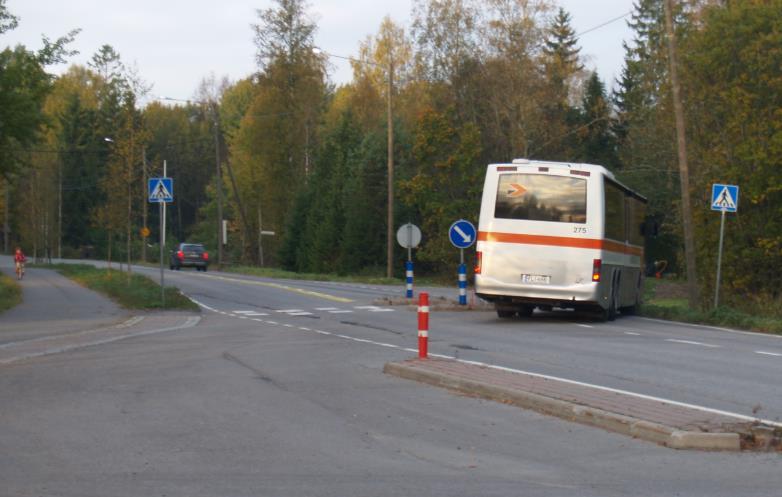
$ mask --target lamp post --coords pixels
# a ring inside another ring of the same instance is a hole
[[[389,51],[388,57],[387,100],[387,159],[388,181],[387,224],[387,259],[386,276],[391,279],[393,271],[393,250],[394,228],[394,161],[393,148],[394,144],[393,125],[392,103],[393,83],[393,75],[394,71],[393,60]],[[358,63],[381,67],[386,66],[369,61],[356,59],[352,57],[341,56],[329,53],[319,48],[315,47],[311,50],[316,54],[323,54],[329,57],[334,57]]]

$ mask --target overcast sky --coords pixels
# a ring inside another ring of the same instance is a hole
[[[6,7],[21,20],[17,29],[0,36],[0,48],[21,43],[35,49],[40,48],[42,33],[53,39],[75,28],[82,29],[73,46],[81,53],[71,59],[72,63],[85,64],[102,44],[111,44],[121,55],[124,62],[136,65],[142,78],[153,85],[153,95],[187,99],[192,97],[200,80],[211,73],[236,80],[251,74],[255,67],[252,25],[257,19],[256,10],[270,8],[272,0],[7,0]],[[311,0],[311,14],[317,22],[316,44],[329,53],[348,56],[356,54],[359,41],[376,32],[383,17],[388,14],[395,22],[409,28],[412,0]],[[584,34],[579,40],[583,55],[588,57],[587,67],[596,69],[609,88],[621,70],[623,55],[622,41],[631,36],[623,19]],[[570,13],[574,30],[581,33],[630,12],[634,0],[557,0]],[[337,83],[349,82],[351,75],[348,63],[334,58],[331,79]],[[55,68],[55,72],[63,72],[64,66]]]

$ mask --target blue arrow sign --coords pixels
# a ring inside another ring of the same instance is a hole
[[[452,244],[457,248],[463,249],[472,246],[476,240],[476,230],[473,224],[467,220],[461,219],[452,224],[449,230],[449,237]]]
[[[738,199],[739,193],[739,187],[735,185],[713,184],[712,189],[712,195],[711,208],[712,210],[729,212],[733,213],[737,212]]]
[[[173,178],[150,178],[148,181],[148,198],[150,203],[170,203],[174,201],[173,184]]]

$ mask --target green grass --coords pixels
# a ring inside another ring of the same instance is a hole
[[[664,280],[646,279],[644,303],[640,309],[643,316],[681,322],[703,324],[777,334],[782,334],[782,318],[777,314],[770,314],[759,309],[749,310],[739,309],[726,305],[722,305],[716,309],[705,310],[691,309],[686,298],[680,296],[683,292],[685,284],[681,282],[673,282]]]
[[[90,265],[80,264],[54,264],[42,266],[56,271],[84,286],[107,296],[124,307],[130,309],[150,310],[161,309],[199,310],[198,306],[187,298],[175,287],[166,286],[165,291],[166,306],[162,307],[160,286],[149,278],[140,274],[132,273],[129,281],[127,272],[121,272],[116,270],[102,269]]]
[[[20,303],[22,299],[22,291],[20,286],[12,278],[0,273],[0,313],[12,308]]]

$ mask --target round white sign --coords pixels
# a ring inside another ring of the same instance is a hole
[[[404,248],[415,248],[420,244],[422,237],[420,229],[415,225],[411,223],[407,223],[399,228],[396,235],[398,243]]]

